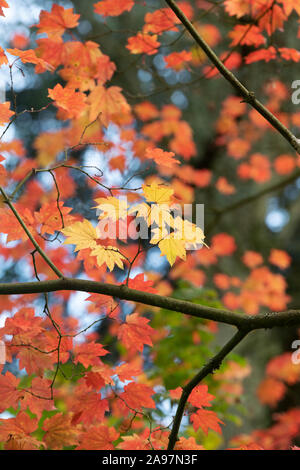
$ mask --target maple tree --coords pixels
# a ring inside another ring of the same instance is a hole
[[[51,9],[39,8],[39,19],[28,28],[28,36],[18,31],[0,49],[0,65],[9,82],[9,89],[0,105],[0,233],[0,253],[3,265],[0,287],[0,340],[5,346],[6,362],[0,365],[0,446],[6,450],[79,449],[88,450],[201,450],[220,447],[253,450],[297,448],[300,425],[300,403],[276,413],[276,409],[300,379],[300,365],[293,360],[291,350],[276,350],[265,362],[265,372],[254,392],[263,405],[274,411],[269,427],[226,436],[226,422],[239,423],[244,378],[251,381],[251,363],[232,349],[269,330],[293,328],[293,339],[299,338],[300,310],[288,308],[293,299],[288,289],[288,272],[294,259],[275,235],[267,245],[252,234],[260,224],[267,231],[260,202],[300,181],[299,115],[290,104],[289,88],[284,82],[284,65],[300,62],[300,52],[294,46],[299,36],[300,1],[296,0],[226,0],[222,2],[181,0],[142,2],[135,0],[101,0],[90,4],[92,12],[85,12],[75,0],[72,7],[52,3]],[[29,78],[41,89],[38,99],[33,92],[23,97],[19,82]],[[260,66],[277,73],[258,83],[248,77],[253,69],[256,80]],[[0,15],[3,26],[12,3],[0,0]],[[205,225],[199,224],[194,209],[204,202]],[[213,141],[206,150],[202,148],[209,132]],[[24,122],[30,129],[30,139],[23,130]],[[227,18],[221,27],[218,18]],[[199,107],[205,108],[198,120]]]

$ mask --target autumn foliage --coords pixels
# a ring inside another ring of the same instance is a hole
[[[97,34],[83,35],[84,13],[53,3],[50,11],[41,9],[38,22],[31,25],[29,37],[17,32],[0,50],[0,64],[10,83],[7,98],[0,105],[0,124],[3,128],[0,144],[0,246],[2,283],[33,282],[37,284],[68,277],[117,286],[121,297],[92,292],[75,293],[71,290],[15,292],[0,297],[0,340],[5,344],[6,362],[0,365],[0,444],[4,450],[53,449],[144,450],[233,448],[255,450],[292,448],[300,432],[300,408],[295,406],[282,413],[274,413],[272,424],[267,429],[255,429],[249,434],[222,435],[228,421],[240,425],[240,405],[244,391],[243,379],[251,380],[251,363],[232,352],[201,380],[195,381],[186,399],[183,425],[175,412],[191,380],[224,343],[222,327],[216,321],[159,308],[154,301],[137,302],[120,293],[135,291],[186,300],[209,308],[239,313],[250,319],[265,312],[286,312],[291,301],[286,276],[293,259],[284,246],[269,246],[259,251],[259,244],[243,244],[219,221],[240,205],[252,203],[246,199],[249,192],[258,200],[267,184],[293,182],[299,174],[299,151],[285,132],[279,138],[284,149],[268,151],[277,131],[271,120],[252,106],[254,98],[245,99],[229,86],[220,106],[213,102],[207,113],[214,113],[214,149],[223,154],[215,167],[209,164],[197,165],[202,138],[196,135],[188,107],[168,98],[155,100],[155,95],[173,88],[161,76],[156,88],[134,94],[124,77],[131,68],[149,73],[155,68],[174,75],[188,72],[191,86],[198,84],[200,97],[202,83],[222,87],[226,79],[189,34],[169,1],[157,2],[157,9],[137,0],[101,0],[93,4],[93,19],[97,26]],[[275,63],[280,67],[300,61],[300,53],[284,36],[292,23],[295,46],[300,36],[300,4],[298,0],[226,0],[218,5],[204,0],[176,2],[185,18],[212,49],[216,48],[225,68],[246,78],[248,67]],[[274,410],[290,388],[300,381],[300,365],[292,363],[292,351],[283,351],[268,360],[255,394],[262,405]],[[286,129],[299,130],[299,113],[285,111],[290,91],[285,83],[277,78],[261,83],[259,93],[266,108]],[[20,106],[16,82],[21,76],[46,80],[40,107],[29,102]],[[18,125],[27,114],[41,120],[51,112],[48,125],[35,126],[31,144],[18,131]],[[193,210],[201,202],[205,194],[205,226],[196,225]],[[121,18],[129,25],[119,42],[114,38],[116,22]],[[226,34],[215,25],[213,6],[229,25]],[[122,52],[107,54],[101,38],[107,37]],[[0,0],[1,24],[5,24],[11,2]],[[213,193],[224,210],[209,204]],[[176,422],[180,429],[174,438]]]

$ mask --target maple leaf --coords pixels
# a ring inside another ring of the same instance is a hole
[[[251,11],[251,3],[247,0],[225,0],[224,4],[225,8],[229,15],[233,16],[237,16],[239,18],[250,13]]]
[[[80,436],[80,445],[76,448],[79,450],[114,450],[113,441],[116,441],[119,437],[120,434],[116,431],[114,427],[110,427],[103,425],[94,426],[90,427],[88,431],[84,433]]]
[[[258,24],[261,29],[266,29],[268,35],[271,36],[276,30],[277,29],[282,30],[282,27],[285,20],[287,20],[287,16],[285,14],[283,10],[279,5],[275,4],[273,4],[271,9],[270,9],[259,19]]]
[[[36,52],[35,51],[31,49],[24,51],[14,48],[16,49],[7,49],[7,52],[15,56],[18,56],[23,63],[30,63],[35,64],[39,66],[44,70],[48,70],[53,71],[53,69],[52,65],[46,62],[45,60],[40,58],[36,56]]]
[[[299,3],[294,1],[295,0],[279,0],[279,3],[282,3],[284,12],[288,17],[294,9],[298,14],[300,17],[300,5]]]
[[[150,320],[140,317],[138,313],[134,313],[130,315],[127,315],[126,320],[119,328],[118,333],[118,337],[128,349],[128,350],[132,352],[139,351],[143,351],[144,344],[151,346],[153,345],[151,338],[153,336],[154,332],[153,328],[148,325]]]
[[[155,408],[155,403],[151,397],[154,393],[151,387],[147,386],[148,385],[132,382],[124,387],[124,393],[120,394],[120,398],[125,401],[126,405],[131,408],[137,410],[142,410],[143,407],[148,408]]]
[[[127,217],[127,206],[128,208],[127,200],[124,200],[113,197],[107,197],[105,198],[100,198],[96,199],[97,205],[95,208],[99,209],[101,212],[98,219],[108,218],[114,221]]]
[[[205,449],[202,445],[198,445],[194,437],[184,438],[186,437],[181,436],[177,442],[174,448],[174,450],[205,450]]]
[[[253,24],[249,30],[249,25],[237,25],[227,34],[232,40],[230,46],[235,46],[239,44],[242,45],[255,46],[256,48],[266,43],[265,37],[261,34],[261,30]]]
[[[157,293],[157,289],[153,288],[153,281],[146,281],[145,279],[145,275],[142,273],[137,275],[133,278],[128,279],[128,287],[133,289],[140,290],[146,292]]]
[[[21,409],[25,411],[28,407],[33,414],[37,415],[38,418],[40,418],[44,410],[49,410],[49,411],[54,409],[54,404],[52,400],[45,400],[45,398],[49,398],[51,386],[51,381],[52,380],[38,377],[34,377],[28,390],[28,392],[23,395],[23,399],[21,401]]]
[[[141,368],[140,367],[133,364],[127,363],[123,363],[115,368],[115,372],[118,376],[121,381],[123,382],[126,380],[133,379],[131,378],[136,377],[142,374]]]
[[[164,57],[164,59],[166,63],[166,67],[168,68],[172,68],[177,71],[182,70],[187,62],[190,62],[192,59],[192,53],[189,51],[182,50],[184,51],[178,52],[174,52]]]
[[[145,154],[145,158],[153,160],[158,164],[161,165],[168,167],[172,167],[177,164],[181,163],[180,162],[179,160],[172,158],[176,155],[175,154],[174,152],[166,152],[161,149],[157,148],[147,148]]]
[[[56,4],[52,5],[51,13],[44,10],[41,11],[39,19],[40,19],[39,23],[33,26],[38,28],[38,33],[45,33],[51,38],[55,38],[59,37],[63,35],[66,29],[70,29],[75,28],[78,24],[79,14],[74,14],[72,8],[68,9]]]
[[[86,343],[77,345],[74,350],[75,357],[73,362],[77,363],[79,362],[87,368],[91,365],[99,365],[99,356],[103,356],[109,353],[105,350],[100,343],[90,342],[92,343]]]
[[[94,5],[94,9],[97,14],[105,16],[118,16],[122,14],[122,13],[126,11],[130,11],[134,5],[134,0],[102,0],[95,4]]]
[[[218,417],[216,413],[212,411],[208,410],[200,409],[196,411],[198,412],[192,414],[190,419],[193,424],[194,430],[196,431],[200,428],[205,432],[203,433],[208,434],[208,430],[211,429],[218,433],[222,433],[219,423],[224,424]]]
[[[164,8],[153,11],[153,13],[147,12],[144,19],[145,23],[143,30],[144,33],[150,33],[160,34],[165,31],[176,31],[179,29],[174,25],[180,23],[173,11],[168,8]]]
[[[266,62],[276,59],[277,55],[276,48],[275,50],[274,46],[270,46],[269,48],[264,49],[260,49],[249,54],[245,57],[245,62],[246,64],[250,64],[257,61],[263,60]]]
[[[30,435],[37,429],[38,425],[38,420],[34,418],[30,418],[30,416],[24,412],[20,411],[15,418],[1,419],[0,422],[0,440],[8,443],[4,446],[10,449],[9,441],[13,438],[12,448],[27,450],[32,450],[41,447],[42,443]]]
[[[7,371],[4,375],[0,375],[0,412],[2,412],[6,409],[12,407],[17,409],[19,399],[23,393],[19,390],[17,388],[19,384],[20,380],[11,373],[12,372]]]
[[[95,366],[92,366],[91,370],[86,373],[85,378],[86,385],[93,388],[95,390],[99,390],[107,384],[114,385],[114,380],[110,377],[114,375],[113,370],[105,364],[101,363]]]
[[[130,107],[127,102],[125,98],[121,92],[121,88],[116,86],[106,88],[99,83],[91,92],[87,100],[90,106],[89,109],[89,118],[91,122],[97,119],[97,116],[106,128],[111,120],[113,121],[115,116],[119,114],[125,114],[130,111]]]
[[[60,231],[67,237],[64,243],[67,244],[75,244],[75,251],[82,250],[88,248],[92,248],[96,246],[96,241],[98,237],[96,230],[93,226],[88,220],[85,219],[81,222],[76,222]]]
[[[49,449],[61,449],[65,446],[70,446],[77,445],[78,441],[78,436],[79,432],[74,426],[71,422],[71,416],[62,413],[58,413],[53,416],[44,420],[42,428],[45,432],[43,439]]]
[[[128,37],[128,43],[126,46],[127,50],[128,48],[132,54],[140,54],[144,53],[150,55],[156,54],[160,45],[160,44],[157,40],[157,35],[152,35],[139,32],[136,36]]]
[[[101,266],[105,263],[111,272],[116,265],[121,269],[125,268],[124,267],[123,263],[126,259],[123,254],[120,253],[118,249],[114,247],[109,245],[104,247],[100,245],[98,245],[92,248],[91,255],[96,257],[98,265]]]
[[[107,81],[111,79],[113,75],[116,70],[116,65],[110,60],[109,56],[103,54],[103,55],[98,58],[97,61],[97,71],[95,75],[99,84],[103,84]]]
[[[133,435],[129,436],[122,436],[122,442],[118,444],[117,448],[119,449],[126,450],[149,450],[150,448],[150,444],[148,439],[140,436],[135,433]]]
[[[14,113],[13,111],[9,109],[10,107],[10,102],[3,102],[5,103],[0,103],[0,126],[2,126],[6,123],[9,122],[10,117],[15,114]]]
[[[13,317],[6,318],[4,328],[2,329],[3,333],[11,335],[22,335],[23,338],[26,335],[31,338],[37,335],[43,331],[42,322],[42,318],[38,316],[35,316],[35,312],[34,309],[24,307],[15,313]]]
[[[42,206],[38,212],[34,212],[35,219],[41,224],[40,230],[41,234],[46,234],[44,233],[52,234],[61,229],[63,223],[68,226],[74,221],[75,221],[75,217],[68,214],[72,211],[72,208],[64,207],[64,202],[60,201],[59,204],[59,210],[57,202],[46,203]],[[64,219],[62,223],[62,218]]]
[[[210,401],[216,398],[212,395],[208,393],[208,386],[204,384],[204,385],[199,384],[201,385],[199,385],[193,389],[188,399],[188,402],[192,405],[198,408],[202,408],[204,406],[211,406],[211,405]]]
[[[55,361],[56,361],[56,357],[51,354],[46,354],[37,350],[40,349],[43,351],[43,346],[42,339],[39,341],[33,343],[34,348],[24,346],[20,347],[17,357],[19,360],[19,365],[20,369],[26,368],[25,369],[29,376],[30,375],[35,374],[41,377],[43,376],[45,370],[48,370],[52,368]],[[37,347],[39,349],[33,349]],[[50,390],[49,392],[49,398],[50,396]]]
[[[48,89],[48,96],[55,101],[56,107],[61,108],[67,112],[67,118],[76,118],[80,116],[83,112],[85,107],[85,98],[86,100],[85,94],[81,92],[77,92],[72,89],[67,87],[63,88],[59,83],[52,89]]]
[[[72,407],[72,410],[75,414],[72,421],[75,424],[82,423],[87,425],[96,422],[100,422],[104,419],[105,412],[109,410],[108,401],[101,398],[101,394],[90,390],[91,389],[87,386],[80,385],[78,390],[76,394],[75,401]]]
[[[186,258],[185,240],[181,239],[176,239],[172,233],[170,236],[165,238],[158,243],[158,245],[161,251],[161,256],[165,255],[167,258],[171,266],[173,265],[177,257],[177,256],[183,260],[187,259]]]
[[[173,196],[174,191],[172,188],[162,185],[158,185],[157,183],[153,183],[150,185],[142,185],[144,196],[148,202],[153,202],[159,204],[168,204],[170,201],[172,194]]]

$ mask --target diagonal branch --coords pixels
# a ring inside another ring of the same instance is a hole
[[[2,194],[4,201],[9,207],[20,224],[37,251],[51,268],[59,278],[63,279],[64,277],[63,273],[57,268],[44,251],[39,245],[34,238],[15,207],[8,196],[6,194],[3,188],[0,185],[0,193]]]
[[[183,389],[179,402],[173,424],[171,432],[169,438],[168,450],[173,450],[175,445],[178,438],[178,433],[184,412],[185,406],[190,394],[195,387],[208,375],[212,373],[219,368],[223,360],[244,338],[248,334],[249,330],[238,330],[236,333],[224,346],[187,384]]]
[[[195,41],[202,49],[214,65],[228,82],[233,86],[240,96],[263,116],[287,141],[295,149],[298,154],[300,154],[300,142],[292,132],[284,126],[284,124],[277,119],[275,115],[266,108],[255,96],[254,92],[248,90],[228,68],[224,64],[205,41],[177,5],[174,0],[165,0],[166,2],[176,15],[186,29],[191,35]]]

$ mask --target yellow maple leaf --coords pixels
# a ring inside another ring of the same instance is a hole
[[[96,240],[98,239],[96,230],[93,226],[88,220],[85,219],[81,222],[79,221],[61,230],[61,231],[67,238],[64,243],[67,244],[72,244],[76,245],[75,251],[76,251],[97,246]]]
[[[200,245],[204,245],[207,246],[204,241],[205,236],[202,229],[187,219],[183,219],[178,216],[173,220],[172,228],[174,229],[174,237],[176,238],[183,239],[186,243],[186,248],[196,248]]]
[[[100,266],[105,263],[108,267],[110,271],[112,271],[116,264],[120,269],[124,269],[123,262],[126,258],[120,253],[116,247],[111,246],[107,246],[105,247],[100,245],[96,245],[93,249],[91,253],[91,255],[96,257],[98,265]]]
[[[144,195],[147,201],[150,202],[154,202],[158,204],[167,204],[171,202],[170,199],[174,192],[175,191],[171,188],[167,186],[161,185],[156,184],[158,183],[153,183],[149,186],[150,185],[144,185],[142,186]]]
[[[98,218],[101,219],[108,218],[115,221],[121,218],[122,219],[127,217],[127,211],[128,205],[126,200],[119,199],[114,197],[108,197],[106,198],[100,198],[96,199],[97,204],[98,205],[94,207],[102,211]]]
[[[175,261],[177,256],[181,258],[183,260],[187,259],[186,258],[185,240],[181,239],[178,239],[174,238],[174,234],[172,233],[167,237],[161,240],[158,245],[161,251],[161,255],[165,255],[167,258],[171,266],[173,265]]]

